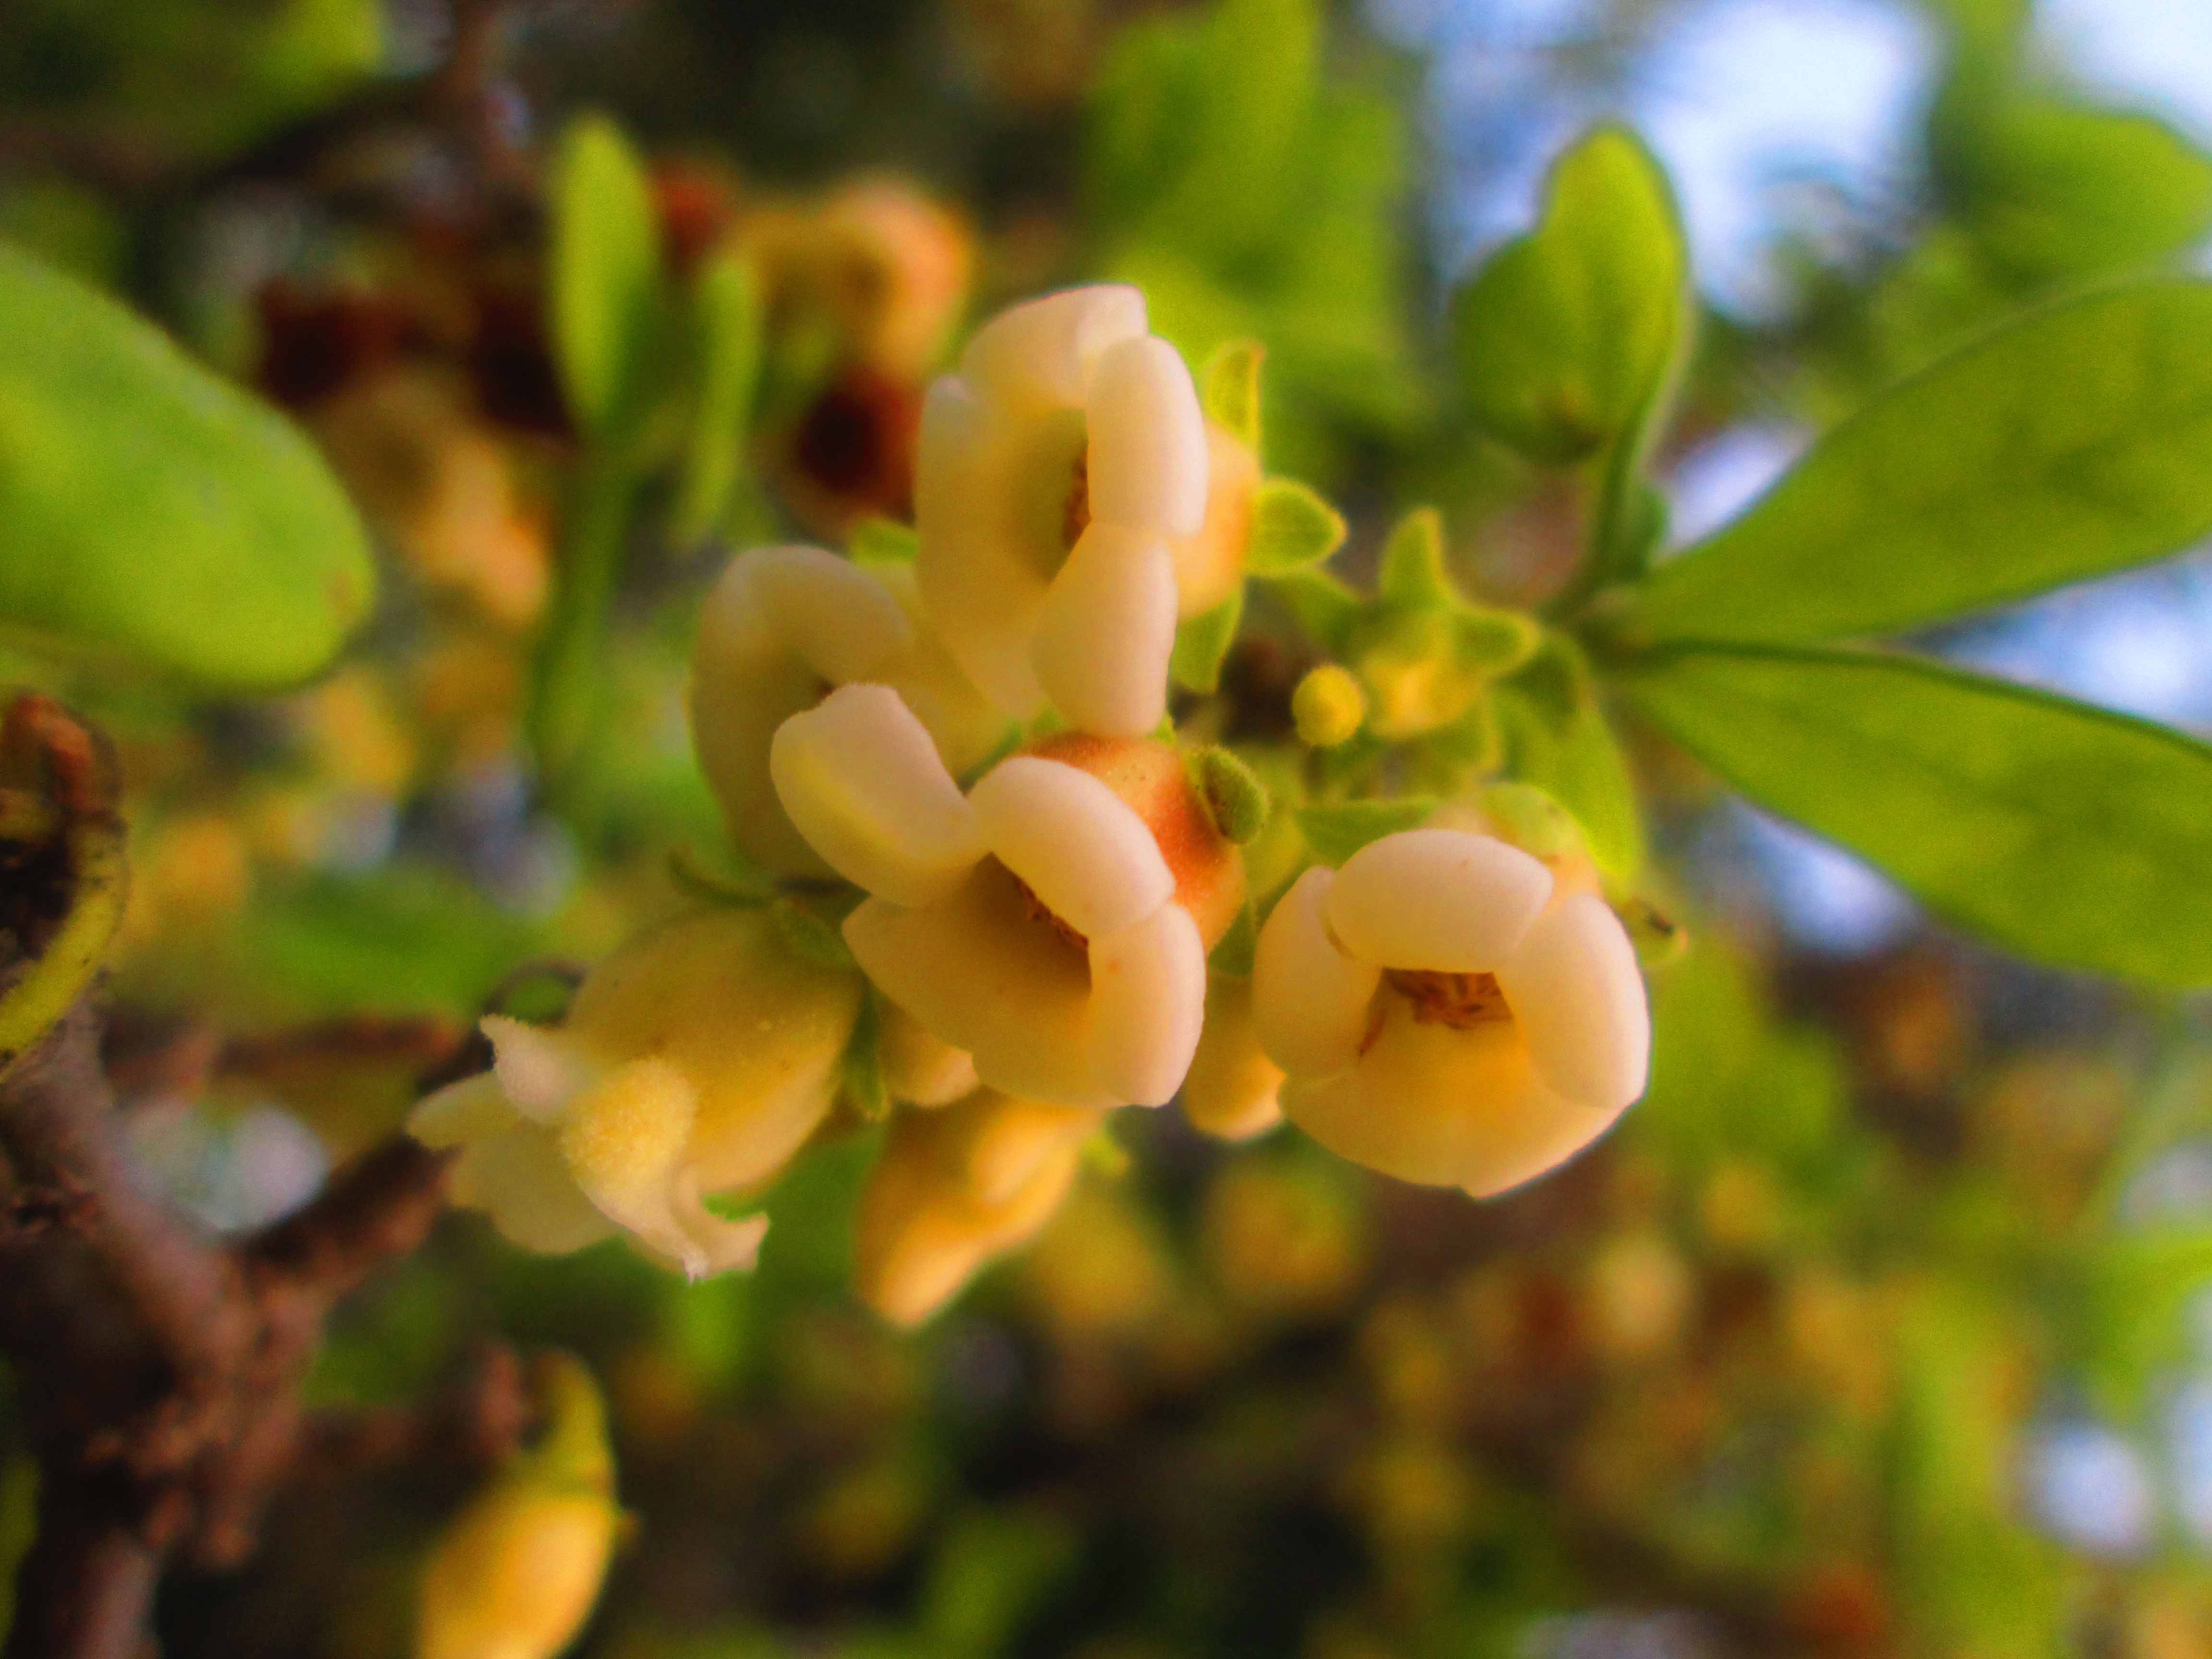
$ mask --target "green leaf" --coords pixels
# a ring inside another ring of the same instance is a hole
[[[376,580],[365,536],[347,499],[310,443],[279,415],[185,357],[161,331],[99,294],[0,245],[0,633],[44,648],[126,658],[216,690],[266,690],[298,683],[325,665],[372,605]]]
[[[578,422],[588,431],[602,432],[636,392],[653,324],[659,283],[659,228],[644,169],[618,128],[604,115],[580,117],[563,135],[552,184],[553,240],[551,272],[554,333],[564,389]]]
[[[1419,826],[1435,810],[1438,803],[1432,798],[1407,797],[1395,799],[1364,800],[1313,805],[1297,809],[1294,814],[1300,830],[1318,858],[1331,866],[1340,865],[1362,848],[1389,834]]]
[[[1202,399],[1206,419],[1231,433],[1256,454],[1261,447],[1261,369],[1267,349],[1256,341],[1241,338],[1218,347],[1206,363],[1202,374]]]
[[[1237,633],[1243,607],[1243,587],[1241,582],[1230,598],[1213,608],[1178,625],[1170,662],[1170,675],[1176,684],[1200,694],[1211,694],[1218,688],[1221,666]]]
[[[1442,517],[1436,509],[1424,507],[1407,514],[1392,532],[1382,552],[1377,588],[1383,599],[1395,604],[1427,607],[1455,602],[1459,597],[1448,573]]]
[[[1273,592],[1284,601],[1305,632],[1334,653],[1341,653],[1358,621],[1362,606],[1358,595],[1340,580],[1322,570],[1310,568],[1293,571],[1273,580]]]
[[[1990,335],[1912,377],[1828,434],[1763,499],[1716,536],[1661,567],[1632,605],[1629,626],[1656,637],[1796,641],[1877,635],[1954,617],[2167,555],[2212,530],[2212,283],[2150,281],[2040,312]]]
[[[697,401],[690,432],[673,531],[679,544],[694,544],[711,534],[724,519],[740,474],[760,363],[762,321],[756,284],[749,264],[732,252],[716,256],[701,275],[694,303],[700,365]]]
[[[1502,248],[1454,301],[1452,328],[1458,368],[1476,421],[1495,436],[1541,462],[1566,465],[1594,453],[1638,425],[1682,355],[1692,313],[1686,251],[1666,176],[1639,140],[1625,130],[1601,126],[1565,152],[1553,169],[1538,228]]]
[[[862,520],[852,532],[848,546],[848,555],[856,564],[878,566],[912,566],[918,552],[918,536],[912,527],[884,519],[872,518]]]
[[[1265,480],[1256,493],[1246,553],[1246,568],[1255,574],[1274,577],[1309,568],[1326,560],[1343,542],[1347,530],[1343,518],[1310,488],[1290,479]]]
[[[1940,914],[2031,958],[2175,986],[2212,982],[2212,748],[2154,725],[1910,658],[1850,652],[1715,646],[1680,647],[1621,667],[1622,683],[1640,708],[1744,794],[1863,854]]]

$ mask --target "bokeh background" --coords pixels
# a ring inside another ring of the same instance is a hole
[[[1528,219],[1549,160],[1593,119],[1630,120],[1674,173],[1710,313],[1668,477],[1677,543],[1722,521],[1853,403],[2023,305],[2146,262],[2198,262],[2211,213],[2212,9],[2195,0],[14,0],[0,18],[0,233],[122,295],[313,432],[375,528],[391,580],[374,623],[331,677],[294,697],[229,704],[6,654],[0,676],[58,689],[116,735],[130,779],[136,881],[111,1054],[149,1170],[218,1227],[269,1219],[403,1115],[416,1071],[522,963],[591,960],[679,900],[666,855],[719,835],[690,757],[679,693],[696,599],[733,545],[902,512],[919,392],[969,319],[1042,286],[1115,275],[1146,283],[1158,325],[1194,356],[1240,334],[1267,342],[1270,460],[1327,489],[1352,518],[1355,566],[1401,505],[1443,507],[1462,570],[1501,600],[1538,593],[1569,555],[1562,501],[1455,419],[1438,322],[1449,287]],[[890,1331],[849,1296],[848,1218],[866,1138],[819,1147],[778,1188],[759,1273],[685,1287],[611,1244],[559,1261],[526,1258],[464,1216],[351,1312],[314,1378],[319,1400],[377,1403],[432,1390],[489,1336],[583,1354],[609,1393],[631,1539],[579,1651],[626,1659],[926,1655],[933,1659],[1721,1659],[1724,1656],[2212,1656],[2212,1044],[2206,1005],[2027,968],[1951,935],[1851,859],[1722,796],[1669,750],[1639,739],[1636,759],[1690,949],[1652,978],[1660,1040],[1651,1094],[1602,1147],[1521,1194],[1486,1205],[1364,1176],[1285,1132],[1227,1149],[1163,1113],[1127,1112],[1050,1231],[916,1336]],[[559,799],[536,787],[521,732],[523,691],[576,444],[548,358],[543,312],[546,155],[567,120],[609,112],[649,157],[672,267],[733,240],[763,272],[769,335],[738,507],[704,537],[649,495],[630,533],[610,678],[622,737]],[[310,1472],[245,1572],[171,1583],[160,1621],[171,1654],[380,1656],[406,1651],[418,1563],[471,1476],[434,1466]],[[2068,592],[1926,642],[1964,662],[2212,734],[2212,564],[2194,557]],[[0,1463],[0,1559],[25,1546],[32,1474],[20,1450]],[[1263,641],[1231,663],[1231,686],[1282,692]]]

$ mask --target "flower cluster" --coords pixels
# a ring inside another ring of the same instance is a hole
[[[1382,819],[1328,859],[1305,813],[1274,817],[1252,766],[1222,747],[1188,743],[1166,720],[1184,631],[1239,615],[1245,580],[1327,556],[1342,523],[1302,485],[1262,483],[1256,445],[1256,351],[1242,360],[1243,416],[1221,420],[1132,289],[1074,289],[1017,307],[982,329],[926,401],[909,565],[885,532],[854,560],[812,547],[756,548],[732,562],[702,612],[690,699],[696,750],[738,848],[760,871],[751,903],[714,907],[647,935],[594,974],[557,1030],[487,1020],[497,1065],[423,1104],[417,1133],[465,1146],[460,1190],[518,1239],[558,1249],[617,1229],[695,1273],[748,1261],[765,1222],[723,1219],[700,1194],[757,1190],[815,1133],[892,1112],[856,1224],[860,1292],[900,1323],[927,1317],[983,1262],[1041,1228],[1074,1181],[1083,1146],[1112,1109],[1175,1100],[1207,1133],[1242,1139],[1287,1118],[1341,1155],[1386,1174],[1489,1195],[1571,1157],[1643,1091],[1650,1032],[1637,954],[1573,837],[1526,851],[1473,805]],[[1304,592],[1352,619],[1322,629],[1380,696],[1380,655],[1435,635],[1438,660],[1393,671],[1451,678],[1451,707],[1419,726],[1420,764],[1467,756],[1474,800],[1495,747],[1441,744],[1440,725],[1488,716],[1492,680],[1529,659],[1534,625],[1460,601],[1443,574],[1432,515],[1395,539],[1372,613],[1317,574]],[[1389,696],[1372,724],[1352,671],[1324,664],[1300,693],[1295,721],[1314,763],[1288,774],[1289,791],[1339,815],[1389,805]]]

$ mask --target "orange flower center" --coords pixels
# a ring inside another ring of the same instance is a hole
[[[1455,1030],[1467,1030],[1483,1024],[1510,1019],[1511,1014],[1494,975],[1488,973],[1455,973],[1423,970],[1387,969],[1385,981],[1411,1005],[1416,1023],[1441,1024]]]

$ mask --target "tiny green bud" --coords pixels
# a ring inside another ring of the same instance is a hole
[[[1310,748],[1332,748],[1346,742],[1358,732],[1366,716],[1366,698],[1356,678],[1340,665],[1325,664],[1309,672],[1299,683],[1293,694],[1291,707],[1299,740]]]
[[[1194,780],[1216,830],[1226,840],[1239,847],[1253,842],[1265,827],[1271,810],[1267,789],[1248,765],[1226,749],[1209,745],[1193,756]]]
[[[1526,665],[1535,654],[1544,641],[1540,625],[1532,617],[1516,611],[1469,605],[1457,617],[1456,641],[1458,659],[1469,669],[1496,678],[1509,675]]]

